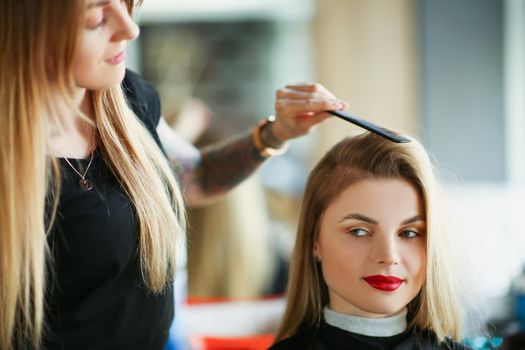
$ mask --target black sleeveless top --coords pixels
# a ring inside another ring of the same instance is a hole
[[[101,153],[97,149],[86,177],[93,185],[93,190],[85,191],[77,184],[80,178],[64,160],[60,159],[63,180],[56,220],[48,237],[53,259],[46,297],[45,331],[43,349],[101,350],[106,349],[162,349],[167,340],[169,330],[174,314],[173,289],[168,290],[162,295],[151,295],[147,292],[141,275],[138,251],[138,224],[131,204],[115,177],[106,164]],[[136,115],[144,124],[160,147],[160,142],[155,130],[160,118],[160,100],[154,88],[133,72],[127,71],[122,86],[129,103]],[[69,159],[78,170],[86,169],[89,159]]]

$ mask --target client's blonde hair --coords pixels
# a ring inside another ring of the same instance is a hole
[[[305,193],[290,270],[286,310],[283,321],[277,336],[277,341],[315,327],[320,324],[323,307],[328,304],[328,295],[327,286],[322,275],[315,266],[316,262],[313,255],[313,247],[319,233],[321,219],[328,206],[343,190],[363,176],[382,178],[402,178],[414,184],[420,191],[424,202],[427,226],[426,247],[427,252],[426,277],[423,287],[416,298],[408,305],[409,325],[433,330],[441,342],[447,337],[459,339],[461,325],[457,294],[457,284],[452,263],[448,258],[446,233],[440,221],[438,188],[432,166],[425,149],[414,138],[410,143],[400,144],[394,143],[370,133],[347,138],[338,143],[323,157],[310,174]]]

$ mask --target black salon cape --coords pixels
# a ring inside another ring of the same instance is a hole
[[[148,294],[141,275],[138,252],[138,223],[129,200],[97,148],[86,178],[93,183],[92,191],[84,191],[78,185],[79,177],[64,160],[60,159],[63,181],[56,220],[48,237],[48,242],[52,251],[54,276],[48,277],[48,290],[46,297],[45,331],[43,349],[56,350],[60,349],[75,350],[140,350],[161,350],[167,341],[169,329],[174,316],[174,301],[172,288],[161,295]],[[160,147],[158,136],[155,130],[161,115],[158,93],[135,73],[127,71],[122,87],[134,112],[146,127]],[[76,160],[69,159],[75,167],[85,169],[89,159]]]
[[[304,332],[283,340],[273,345],[269,350],[337,350],[341,349],[358,350],[469,350],[469,348],[457,343],[451,341],[447,341],[443,344],[439,345],[433,332],[416,328],[394,336],[388,337],[373,337],[352,333],[330,325],[323,321],[320,327],[307,332]]]

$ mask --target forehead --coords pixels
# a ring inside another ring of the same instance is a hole
[[[404,179],[388,179],[371,178],[361,180],[348,186],[327,208],[324,217],[333,220],[341,220],[345,215],[356,213],[368,216],[379,221],[387,221],[400,222],[416,215],[424,216],[424,207],[421,195],[415,185]]]

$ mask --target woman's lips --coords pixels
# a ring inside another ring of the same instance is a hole
[[[125,58],[125,51],[121,51],[121,52],[109,59],[105,60],[106,63],[114,65],[120,64]]]
[[[398,289],[405,280],[394,276],[373,275],[369,276],[363,278],[369,285],[376,289],[384,291],[394,291]]]

